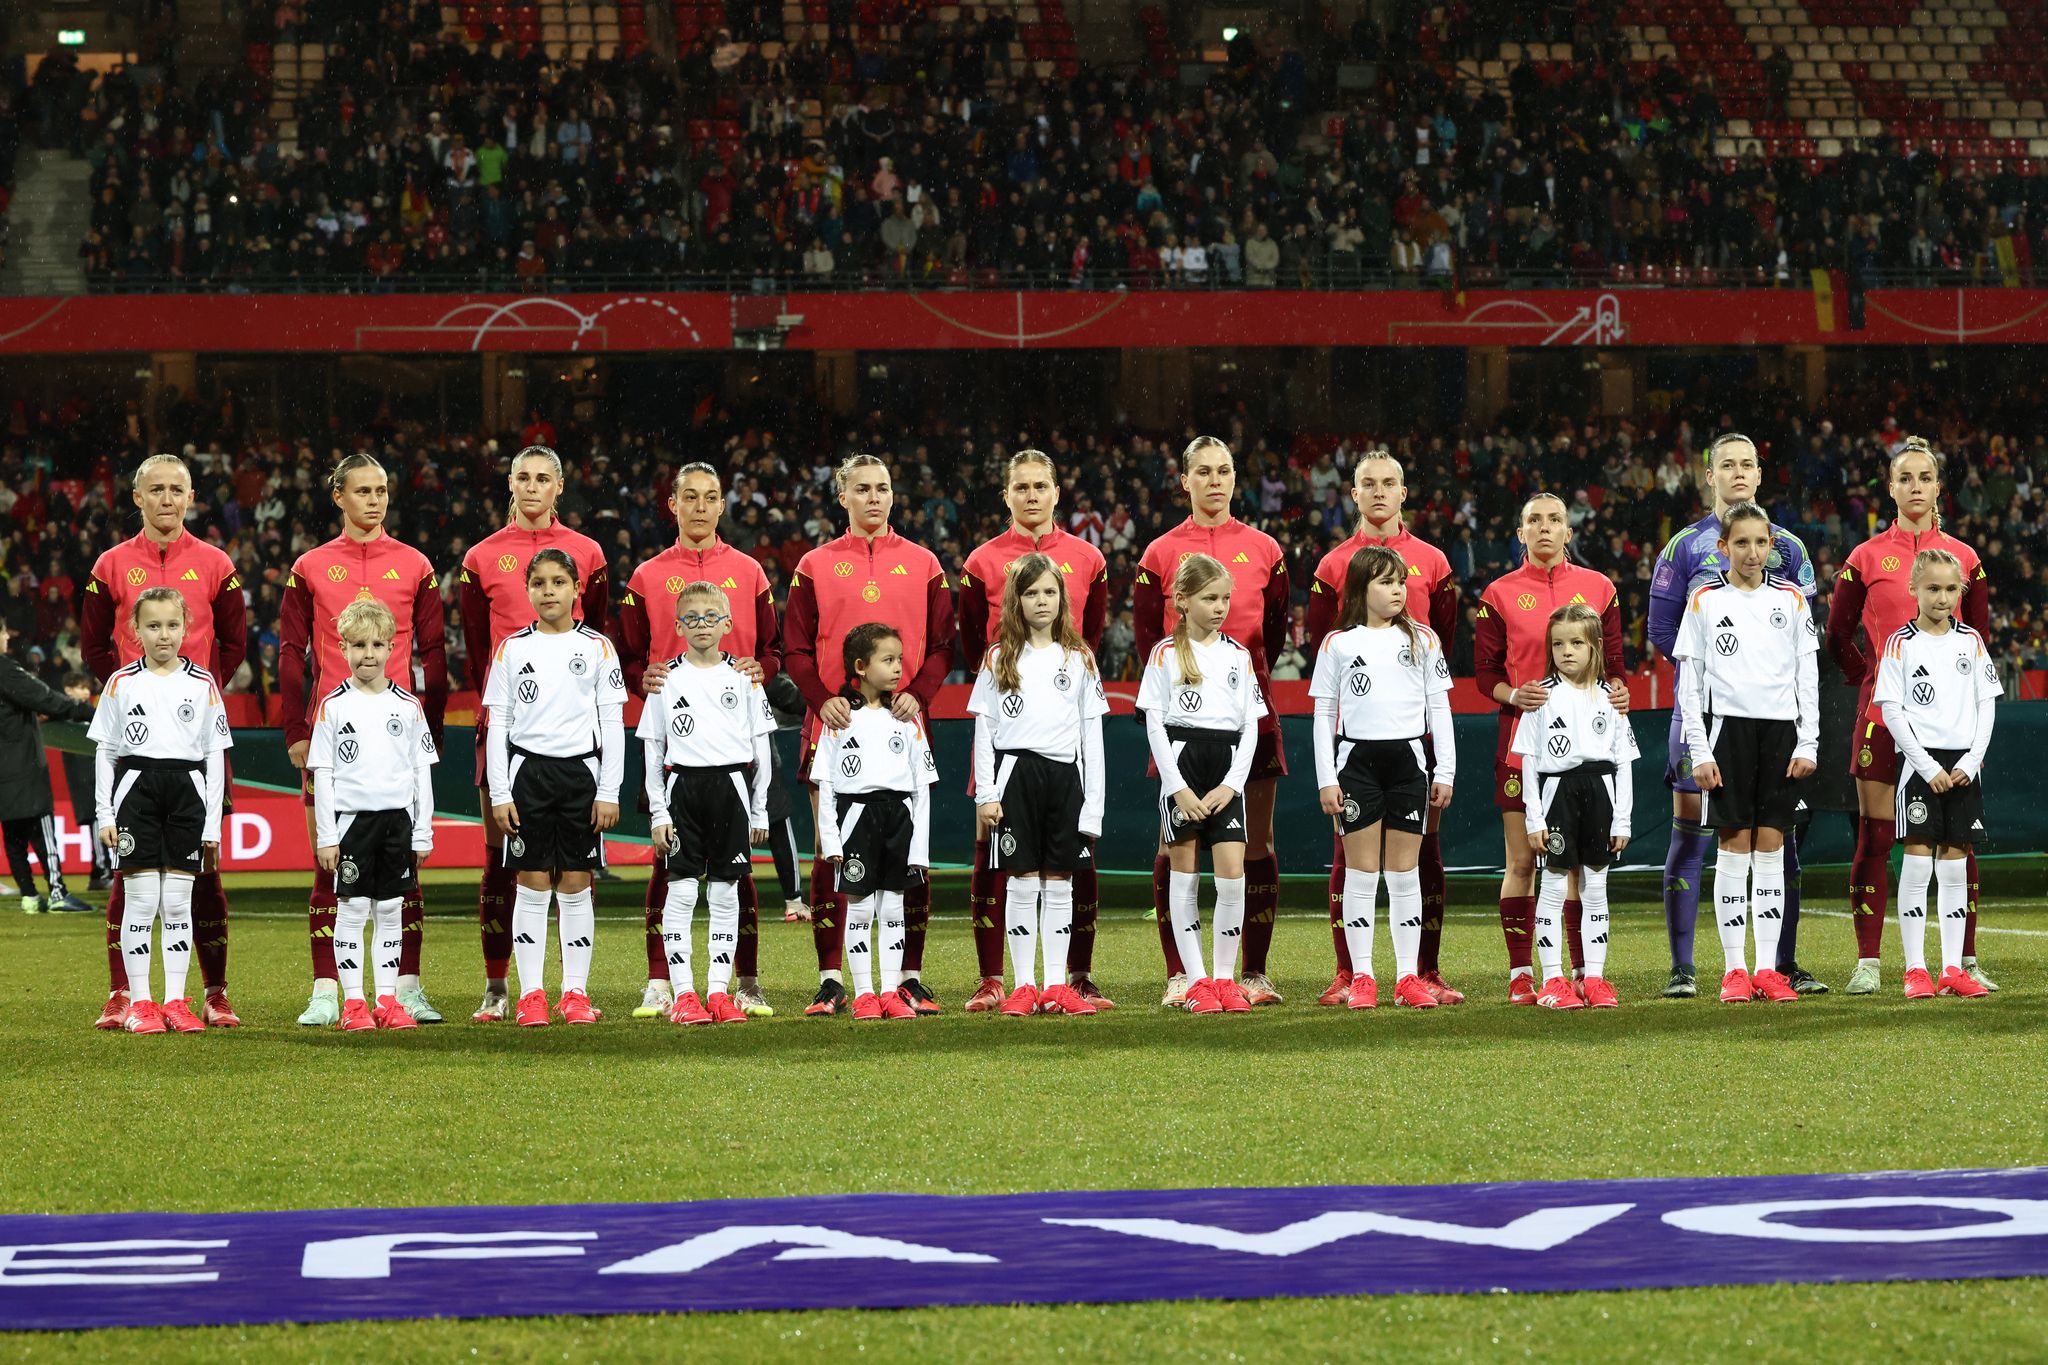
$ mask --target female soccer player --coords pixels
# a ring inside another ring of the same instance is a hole
[[[953,597],[937,557],[890,530],[893,486],[888,468],[873,455],[856,454],[841,465],[835,477],[839,499],[849,518],[849,532],[805,554],[792,578],[784,624],[784,666],[810,706],[803,770],[810,773],[820,730],[843,730],[855,709],[846,693],[844,641],[856,626],[878,622],[895,630],[902,647],[902,685],[890,688],[890,709],[898,720],[913,721],[927,712],[950,666],[956,627]],[[812,876],[813,936],[820,974],[820,987],[806,1015],[842,1013],[848,1002],[840,977],[845,906],[833,887],[833,870],[814,858]],[[931,900],[927,879],[905,892],[904,986],[919,1013],[938,1013],[939,1005],[920,979],[922,953]]]
[[[1722,1003],[1789,1002],[1799,997],[1776,967],[1785,891],[1784,838],[1798,806],[1801,782],[1814,771],[1818,742],[1817,632],[1798,588],[1766,569],[1773,541],[1767,514],[1753,502],[1729,510],[1718,548],[1730,567],[1692,592],[1673,655],[1685,665],[1685,732],[1694,778],[1702,792],[1702,818],[1718,832],[1715,892],[1725,971],[1720,996]],[[1746,972],[1744,918],[1754,924],[1756,971]]]
[[[1618,594],[1612,579],[1566,559],[1572,531],[1562,499],[1544,492],[1527,499],[1520,512],[1517,536],[1525,551],[1523,563],[1486,587],[1475,621],[1475,670],[1478,687],[1501,706],[1495,765],[1495,803],[1502,813],[1505,868],[1498,907],[1509,959],[1509,1001],[1515,1004],[1533,1004],[1537,993],[1531,974],[1531,944],[1535,907],[1535,862],[1526,836],[1524,776],[1511,745],[1517,715],[1541,707],[1549,697],[1542,680],[1549,675],[1548,621],[1559,606],[1586,605],[1601,616],[1603,660],[1612,705],[1625,715],[1628,704]],[[1578,934],[1581,902],[1569,897],[1564,906],[1574,967],[1583,956]]]
[[[1093,544],[1058,527],[1056,517],[1060,488],[1057,469],[1041,450],[1018,450],[1007,466],[1004,497],[1013,519],[1008,530],[972,551],[961,574],[960,631],[963,657],[973,666],[981,664],[991,640],[991,622],[1001,620],[1007,573],[1021,557],[1038,552],[1056,563],[1064,583],[1071,620],[1091,654],[1099,653],[1107,610],[1107,579],[1104,558]],[[978,824],[974,864],[970,879],[971,914],[980,983],[965,1007],[970,1013],[996,1009],[1003,1003],[1002,974],[1005,911],[1004,874],[989,865],[986,831]],[[1073,924],[1067,959],[1068,982],[1081,998],[1099,1010],[1115,1008],[1091,980],[1099,892],[1092,850],[1072,878]]]
[[[732,605],[721,649],[734,658],[733,667],[763,688],[781,669],[780,626],[761,563],[718,538],[718,526],[726,506],[719,473],[709,464],[691,461],[677,470],[669,504],[677,525],[677,543],[636,567],[619,605],[617,640],[629,689],[648,695],[660,690],[670,662],[687,648],[676,611],[680,591],[691,582],[709,582],[720,588]],[[658,857],[652,863],[645,905],[645,940],[648,978],[635,1018],[665,1017],[674,1006],[661,926],[667,893],[666,861]],[[733,1003],[750,1017],[769,1017],[774,1011],[758,984],[758,891],[749,864],[737,883],[740,911],[737,948],[733,954]]]
[[[642,742],[651,839],[665,891],[660,923],[672,1023],[687,1025],[744,1022],[748,1015],[729,992],[743,916],[739,884],[751,865],[751,848],[767,839],[767,802],[772,763],[769,746],[776,724],[760,685],[719,647],[733,625],[730,599],[718,584],[700,579],[682,587],[672,609],[687,652],[668,665],[663,681],[649,696],[635,733]],[[697,903],[699,878],[706,880],[710,954],[706,998],[697,997],[692,970],[692,921]]]
[[[121,926],[127,1004],[122,1027],[139,1034],[204,1031],[207,1022],[193,1013],[185,988],[195,934],[194,880],[218,850],[221,829],[225,750],[233,744],[220,693],[210,673],[180,654],[187,639],[188,605],[176,588],[153,587],[139,592],[129,619],[131,636],[140,642],[141,657],[110,676],[88,732],[97,749],[95,794],[99,840],[114,852],[130,886]],[[160,1007],[151,994],[150,930],[161,914],[165,999]]]
[[[592,1024],[602,1017],[587,995],[595,921],[591,870],[603,866],[603,833],[616,825],[624,762],[622,715],[626,692],[617,654],[603,635],[573,618],[579,592],[575,561],[566,550],[552,548],[536,553],[528,569],[528,589],[536,621],[507,638],[495,654],[483,702],[490,715],[487,764],[492,819],[502,839],[505,864],[516,873],[516,898],[511,919],[520,989],[515,1016],[522,1028],[549,1024],[549,1004],[542,980],[550,897],[558,904],[563,976],[558,1011],[568,1024]]]
[[[1286,772],[1278,716],[1264,707],[1271,665],[1284,645],[1289,597],[1285,559],[1274,538],[1236,520],[1231,512],[1237,475],[1231,452],[1221,440],[1204,436],[1191,441],[1180,456],[1180,482],[1190,502],[1190,517],[1146,547],[1134,585],[1135,644],[1138,657],[1150,659],[1178,619],[1172,596],[1179,566],[1194,554],[1205,554],[1224,565],[1233,580],[1232,611],[1221,629],[1249,653],[1263,720],[1244,795],[1246,830],[1245,870],[1247,904],[1243,938],[1245,996],[1255,1005],[1279,1004],[1282,998],[1265,970],[1278,906],[1279,875],[1273,840],[1273,815],[1277,779]],[[1188,980],[1168,915],[1169,861],[1163,845],[1154,865],[1154,907],[1169,977],[1162,1005],[1179,1005]]]
[[[904,642],[892,626],[868,622],[845,633],[841,657],[847,713],[844,725],[829,726],[820,734],[810,770],[819,803],[819,857],[836,872],[837,891],[848,899],[845,944],[854,990],[851,1015],[860,1022],[917,1017],[904,956],[907,935],[905,895],[911,886],[929,880],[929,787],[937,778],[936,764],[917,715],[899,716],[891,700],[906,676]],[[873,980],[878,956],[881,981],[878,994]]]
[[[415,1028],[418,1024],[398,995],[401,969],[403,899],[417,884],[417,868],[432,850],[433,768],[439,755],[424,708],[413,694],[388,678],[389,659],[397,653],[397,617],[383,602],[367,599],[348,603],[334,623],[350,673],[316,706],[304,766],[313,789],[316,866],[341,894],[333,929],[333,947],[343,999],[337,1023],[344,1031]],[[364,934],[374,921],[374,1010],[363,992]]]
[[[488,689],[493,659],[500,643],[536,620],[527,585],[527,570],[539,551],[558,548],[570,557],[582,586],[581,600],[572,610],[591,631],[607,634],[609,604],[604,551],[596,542],[562,524],[554,512],[565,479],[562,462],[554,450],[538,445],[525,447],[512,459],[508,473],[512,522],[478,542],[464,556],[460,572],[460,607],[471,685],[480,695]],[[512,910],[513,869],[502,859],[503,832],[492,817],[486,765],[488,714],[479,712],[476,730],[476,774],[488,853],[479,886],[479,918],[486,986],[473,1020],[487,1022],[505,1019],[509,1006],[505,980],[513,949]]]
[[[355,453],[344,457],[327,477],[330,498],[343,516],[342,534],[299,557],[287,577],[279,630],[279,691],[286,700],[284,727],[290,761],[305,774],[303,791],[309,835],[315,833],[312,778],[307,766],[312,711],[352,671],[337,621],[355,602],[380,602],[391,612],[394,623],[385,665],[389,680],[410,693],[419,667],[418,699],[439,752],[448,690],[444,611],[436,574],[425,556],[384,530],[391,497],[387,473],[374,455]],[[316,866],[309,906],[309,938],[314,975],[311,999],[297,1022],[307,1026],[332,1026],[340,1020],[335,943],[338,903],[332,870]],[[401,959],[394,997],[419,1024],[442,1022],[419,982],[425,905],[417,880],[405,890],[401,913]]]
[[[1172,582],[1175,623],[1169,636],[1151,648],[1137,698],[1160,783],[1161,840],[1170,858],[1168,928],[1189,978],[1182,1003],[1192,1013],[1247,1012],[1253,1007],[1236,978],[1236,961],[1246,919],[1245,843],[1248,806],[1244,794],[1258,744],[1259,721],[1268,712],[1249,651],[1222,631],[1230,614],[1234,583],[1227,567],[1211,556],[1195,552],[1179,563]],[[1203,971],[1199,910],[1199,852],[1210,849],[1216,890],[1212,937],[1215,975]]]
[[[1448,807],[1455,777],[1455,747],[1449,698],[1451,673],[1435,631],[1411,621],[1406,609],[1410,578],[1406,562],[1393,549],[1375,544],[1358,549],[1347,567],[1337,628],[1321,644],[1309,693],[1315,702],[1314,747],[1321,808],[1333,818],[1344,847],[1343,929],[1353,968],[1346,1002],[1352,1010],[1375,1009],[1378,1001],[1372,958],[1378,883],[1385,868],[1396,961],[1395,1000],[1415,1008],[1435,1008],[1439,1002],[1420,977],[1418,964],[1424,909],[1417,864],[1428,811]]]
[[[1590,607],[1574,604],[1555,610],[1548,626],[1553,673],[1545,679],[1546,703],[1520,717],[1513,742],[1525,776],[1525,823],[1530,851],[1547,859],[1538,898],[1536,921],[1539,968],[1543,981],[1536,1004],[1553,1009],[1615,1008],[1619,998],[1603,975],[1610,933],[1607,870],[1629,841],[1632,806],[1632,764],[1640,752],[1625,716],[1614,710],[1605,685],[1600,617]],[[1563,907],[1572,876],[1576,875],[1584,908],[1585,981],[1583,998],[1562,971]]]
[[[1872,994],[1878,989],[1881,936],[1889,901],[1889,854],[1896,837],[1896,789],[1900,772],[1894,738],[1873,704],[1878,646],[1914,617],[1917,607],[1910,586],[1911,567],[1921,549],[1940,548],[1957,557],[1965,587],[1960,607],[1961,620],[1982,637],[1989,637],[1988,581],[1976,551],[1939,529],[1939,508],[1944,460],[1924,439],[1910,436],[1890,462],[1889,489],[1898,513],[1889,528],[1852,549],[1838,576],[1830,607],[1826,644],[1846,679],[1860,688],[1849,764],[1857,785],[1860,819],[1851,876],[1851,908],[1859,960],[1846,988],[1848,994]],[[1976,962],[1974,937],[1977,876],[1974,852],[1965,860],[1971,908],[1965,919],[1964,972],[1988,990],[1998,989]]]
[[[1357,531],[1323,555],[1310,586],[1307,611],[1308,645],[1313,653],[1337,622],[1349,563],[1361,548],[1377,545],[1395,552],[1406,566],[1411,618],[1421,609],[1440,643],[1452,639],[1458,623],[1459,593],[1445,554],[1407,529],[1402,520],[1406,492],[1404,468],[1391,454],[1382,448],[1362,455],[1353,471],[1352,496],[1361,518]],[[1442,811],[1429,807],[1417,865],[1423,900],[1417,975],[1439,1004],[1462,1004],[1465,997],[1442,978],[1439,959],[1447,889],[1439,832]],[[1344,841],[1340,835],[1335,841],[1329,885],[1330,920],[1337,967],[1335,978],[1316,1003],[1330,1005],[1348,1004],[1352,970],[1343,922],[1343,894],[1347,883]],[[1434,758],[1432,746],[1425,741],[1426,757]]]
[[[1073,624],[1062,569],[1048,554],[1031,553],[1012,563],[1007,571],[998,640],[987,651],[967,708],[975,717],[973,779],[978,839],[991,867],[1007,879],[1003,935],[1010,944],[1016,986],[1000,1008],[1005,1015],[1023,1016],[1038,1012],[1092,1016],[1097,1010],[1069,984],[1067,959],[1075,911],[1074,878],[1092,865],[1090,842],[1100,837],[1105,792],[1101,721],[1109,709],[1092,653]],[[1042,940],[1045,953],[1042,991],[1035,958]]]
[[[231,678],[246,654],[248,632],[240,579],[234,565],[222,551],[184,531],[183,521],[194,500],[190,471],[179,457],[162,453],[143,459],[132,478],[132,497],[143,518],[139,533],[99,556],[83,593],[81,644],[85,664],[102,681],[142,656],[142,645],[132,625],[134,609],[142,593],[154,587],[172,588],[184,598],[188,610],[182,648],[186,657],[216,679]],[[219,874],[217,849],[192,881],[193,944],[206,993],[200,1014],[211,1027],[233,1027],[239,1024],[226,992],[228,905]],[[111,993],[95,1026],[102,1029],[121,1028],[128,1008],[126,971],[121,941],[125,888],[117,875],[108,903],[106,940]]]
[[[1751,500],[1761,480],[1760,457],[1754,442],[1739,433],[1725,433],[1708,444],[1702,476],[1709,493],[1710,514],[1673,535],[1654,567],[1647,634],[1657,649],[1670,659],[1689,594],[1712,574],[1725,572],[1728,567],[1718,545],[1729,509]],[[1663,993],[1666,998],[1692,998],[1697,992],[1693,950],[1708,832],[1701,822],[1701,796],[1691,774],[1680,709],[1674,706],[1670,725],[1665,783],[1672,793],[1672,829],[1665,868],[1664,903],[1672,970]],[[1801,886],[1797,832],[1802,820],[1786,835],[1786,917],[1776,965],[1800,994],[1824,994],[1829,988],[1795,962]],[[1772,527],[1773,549],[1765,567],[1798,588],[1811,606],[1816,590],[1815,574],[1802,542],[1787,529]]]
[[[1896,748],[1913,770],[1897,788],[1897,833],[1905,841],[1898,914],[1905,966],[1904,995],[1910,1000],[1942,995],[1982,997],[1988,989],[1965,972],[1963,943],[1968,895],[1965,861],[1975,843],[1985,835],[1985,806],[1980,779],[2002,688],[1981,634],[1954,619],[1955,605],[1965,592],[1961,562],[1945,549],[1923,549],[1916,554],[1910,581],[1918,609],[1915,619],[1889,637],[1880,660],[1873,696]],[[1943,968],[1937,983],[1925,969],[1924,936],[1929,877],[1939,884],[1937,907]]]

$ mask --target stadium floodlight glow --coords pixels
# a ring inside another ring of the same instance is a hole
[[[57,42],[62,46],[79,47],[86,43],[86,31],[82,29],[59,29]]]
[[[1224,27],[1221,32],[1223,41],[1227,43],[1235,41],[1239,33],[1239,29],[1235,27]]]

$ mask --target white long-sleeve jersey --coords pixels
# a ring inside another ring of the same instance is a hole
[[[624,773],[623,711],[627,696],[618,654],[605,636],[579,623],[568,630],[551,634],[532,624],[505,638],[494,655],[483,699],[490,718],[486,736],[488,784],[494,806],[511,802],[510,751],[514,746],[538,756],[565,758],[600,756],[596,800],[616,804]]]
[[[316,848],[339,845],[342,817],[368,811],[407,809],[413,824],[412,849],[420,853],[432,850],[433,768],[439,758],[421,705],[415,696],[395,683],[373,693],[350,681],[337,686],[316,707],[305,763],[313,777]]]
[[[95,800],[97,824],[103,828],[118,823],[114,800],[118,763],[125,758],[158,759],[202,765],[205,808],[202,842],[220,842],[224,788],[223,752],[232,746],[232,737],[220,691],[208,672],[180,656],[166,673],[157,673],[142,659],[119,669],[109,678],[87,732],[96,745]]]
[[[821,857],[838,857],[842,852],[838,797],[888,791],[908,798],[914,827],[908,864],[929,868],[929,787],[938,777],[935,758],[918,724],[896,719],[887,707],[856,706],[845,729],[821,731],[810,775],[817,787],[819,803],[818,833]]]
[[[1018,661],[1019,689],[1008,693],[998,690],[995,671],[998,643],[977,676],[967,709],[974,716],[973,795],[977,805],[997,802],[997,751],[1029,751],[1054,762],[1079,765],[1084,801],[1077,824],[1082,835],[1100,837],[1105,798],[1102,717],[1110,711],[1104,688],[1090,660],[1056,645],[1026,649]]]

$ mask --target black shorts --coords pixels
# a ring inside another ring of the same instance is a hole
[[[1533,773],[1529,799],[1542,815],[1546,830],[1545,865],[1554,872],[1568,872],[1580,867],[1599,869],[1608,867],[1613,860],[1611,842],[1614,817],[1615,784],[1619,779],[1615,766],[1607,762],[1585,763],[1561,773]]]
[[[1338,784],[1343,795],[1343,809],[1338,821],[1343,834],[1350,834],[1384,821],[1386,829],[1421,835],[1424,831],[1428,812],[1429,768],[1422,740],[1353,740],[1338,736]]]
[[[1986,840],[1985,809],[1981,776],[1966,785],[1935,794],[1925,780],[1901,759],[1904,776],[1896,788],[1896,833],[1901,842],[1954,847],[1972,847]],[[1953,771],[1965,753],[1961,750],[1929,750],[1930,755],[1946,771]]]
[[[164,869],[198,875],[203,865],[202,837],[205,829],[204,766],[167,760],[124,759],[117,763],[114,799],[117,836],[115,851],[117,868],[136,871]]]
[[[1166,734],[1175,751],[1175,760],[1184,783],[1195,796],[1203,796],[1222,783],[1229,770],[1238,739],[1236,733],[1169,725]],[[1171,795],[1163,792],[1160,799],[1161,838],[1167,845],[1195,839],[1203,849],[1222,844],[1247,842],[1244,800],[1241,792],[1220,810],[1199,821],[1188,821]]]
[[[663,858],[670,879],[693,879],[704,875],[718,881],[736,881],[750,870],[752,854],[749,793],[746,784],[749,765],[665,770],[666,797],[674,842]]]
[[[335,877],[335,894],[340,898],[364,897],[377,901],[403,898],[410,892],[415,880],[415,856],[412,849],[413,825],[410,810],[382,810],[340,814],[340,855]]]
[[[531,754],[514,749],[511,758],[512,799],[519,812],[519,829],[506,838],[503,849],[504,865],[520,872],[558,872],[589,871],[604,866],[603,841],[592,825],[591,814],[597,791],[597,756],[561,758]]]
[[[884,791],[835,797],[841,833],[842,858],[837,869],[837,889],[849,898],[860,899],[879,891],[904,892],[923,883],[923,873],[908,866],[913,827],[910,798],[903,793]]]
[[[1708,730],[1715,761],[1720,771],[1721,786],[1702,794],[1702,824],[1723,833],[1758,828],[1789,830],[1797,822],[1803,781],[1785,775],[1797,744],[1796,724],[1792,721],[1733,717],[1708,717]]]
[[[996,756],[996,793],[1005,813],[989,839],[987,866],[991,871],[1071,873],[1081,870],[1086,860],[1085,841],[1077,828],[1084,797],[1080,768],[1075,764],[1052,761],[1032,752],[999,751]]]

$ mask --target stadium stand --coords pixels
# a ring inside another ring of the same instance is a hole
[[[672,7],[546,3],[382,7],[359,0],[315,0],[256,15],[243,71],[168,89],[110,75],[94,98],[122,128],[93,143],[93,228],[81,251],[96,289],[600,289],[660,282],[739,288],[1436,287],[1454,284],[1786,285],[1819,268],[1865,283],[2032,283],[2048,220],[2041,5],[1751,7],[1704,0],[1582,4],[1573,23],[1540,31],[1487,5],[1433,10],[1414,32],[1311,35],[1302,46],[1181,51],[1156,7],[1137,10],[1138,66],[1083,64],[1060,0],[964,7],[885,0],[676,0]]]

